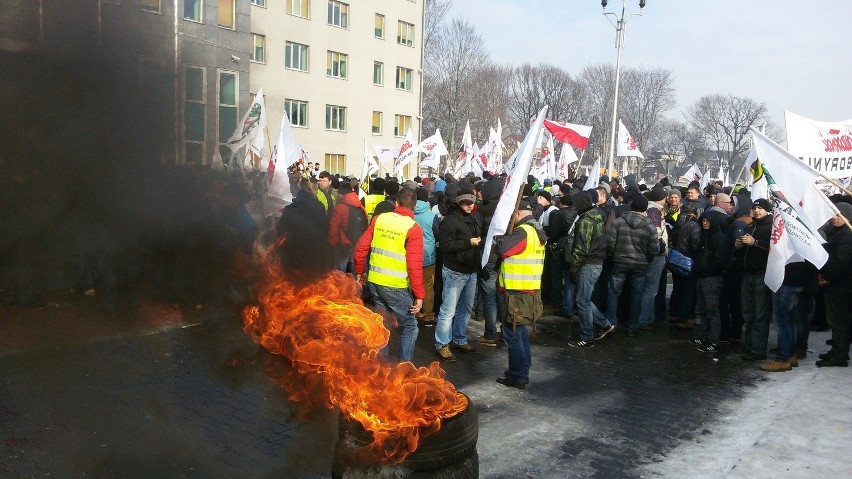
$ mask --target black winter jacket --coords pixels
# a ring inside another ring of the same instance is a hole
[[[694,264],[694,270],[697,276],[702,278],[721,276],[724,274],[726,264],[732,247],[726,234],[727,216],[723,213],[715,211],[707,211],[700,216],[698,223],[701,224],[701,219],[706,218],[710,220],[710,227],[707,231],[702,228],[702,236],[701,251]]]
[[[483,237],[481,214],[475,212],[466,215],[456,203],[448,204],[448,215],[444,217],[439,226],[439,236],[440,250],[443,260],[443,265],[452,270],[462,273],[476,273],[479,269],[481,248],[471,245],[470,239],[476,237]]]

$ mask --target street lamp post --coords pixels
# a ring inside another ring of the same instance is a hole
[[[616,28],[616,39],[617,59],[615,77],[615,84],[613,104],[612,124],[608,164],[608,173],[611,178],[614,166],[615,146],[616,131],[617,112],[620,72],[620,68],[621,50],[623,49],[625,32],[627,18],[630,16],[641,16],[646,0],[639,0],[640,9],[639,13],[631,13],[625,18],[626,0],[622,0],[622,10],[620,16],[612,12],[603,12],[603,16],[612,16],[615,20],[608,18],[609,22]],[[601,0],[602,8],[606,8],[609,0]]]

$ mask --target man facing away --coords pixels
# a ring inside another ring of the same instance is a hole
[[[525,389],[529,381],[529,373],[531,365],[531,353],[528,326],[533,324],[542,315],[543,307],[540,291],[544,263],[546,236],[540,225],[532,218],[532,205],[525,199],[520,201],[518,208],[515,213],[515,228],[510,234],[495,237],[495,247],[497,254],[502,261],[499,268],[498,285],[500,290],[498,310],[502,321],[502,330],[508,353],[508,368],[497,381],[505,386]]]
[[[359,280],[364,273],[369,254],[369,271],[367,275],[367,285],[377,307],[392,312],[396,317],[400,330],[400,345],[398,357],[400,361],[412,361],[418,326],[414,315],[421,310],[425,293],[423,281],[423,232],[414,219],[414,209],[416,205],[416,192],[404,187],[397,196],[398,205],[392,212],[375,216],[369,227],[357,242],[355,250],[355,266],[356,276]]]

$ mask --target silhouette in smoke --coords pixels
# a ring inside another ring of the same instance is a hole
[[[323,207],[316,197],[316,187],[310,180],[302,179],[299,184],[299,190],[292,204],[285,207],[278,224],[278,235],[284,238],[279,250],[282,268],[285,272],[294,274],[289,279],[302,284],[320,279],[335,266],[331,246],[327,243],[328,231],[328,220]]]

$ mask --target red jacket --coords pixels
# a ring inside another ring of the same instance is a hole
[[[423,234],[419,226],[416,222],[407,232],[405,243],[407,270],[411,289],[415,299],[425,299],[425,289],[423,281],[423,255],[424,251]],[[356,274],[364,274],[367,260],[370,251],[376,219],[381,215],[376,215],[372,220],[368,228],[356,244],[354,256],[355,270]],[[402,215],[414,218],[414,212],[402,206],[397,206],[393,212]]]
[[[350,206],[359,208],[364,212],[364,208],[355,192],[345,194],[334,207],[332,211],[329,226],[328,243],[333,246],[341,245],[348,246],[353,244],[346,235],[346,229],[348,225]]]

